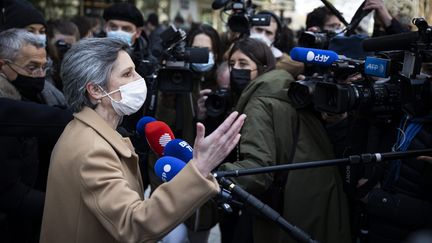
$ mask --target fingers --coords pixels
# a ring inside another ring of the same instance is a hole
[[[210,136],[215,136],[220,137],[228,131],[237,117],[239,112],[235,111],[231,113],[225,120]]]
[[[243,125],[247,115],[243,114],[239,116],[229,129],[223,136],[221,139],[224,139],[229,141],[233,139],[240,131]]]
[[[199,106],[201,106],[205,107],[205,102],[208,98],[208,96],[204,96],[200,98],[199,98],[197,102]]]
[[[232,151],[239,142],[241,137],[241,134],[237,134],[229,143],[226,144],[228,144],[226,154],[227,155]]]
[[[197,123],[196,132],[196,136],[194,144],[194,146],[199,148],[201,143],[204,138],[205,132],[205,128],[203,124],[199,122]],[[200,149],[196,149],[197,151]],[[195,154],[194,152],[194,156],[195,158]],[[194,150],[195,152],[195,149]]]
[[[211,89],[202,89],[204,90],[200,90],[199,95],[202,96],[207,95],[211,93]]]
[[[315,26],[313,26],[309,28],[306,30],[313,32],[320,32],[321,31],[319,27]]]
[[[297,80],[302,80],[306,79],[306,76],[301,74],[300,73],[297,77]]]

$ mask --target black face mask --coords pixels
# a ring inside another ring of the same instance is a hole
[[[45,77],[31,77],[18,74],[17,78],[13,81],[11,82],[18,90],[24,97],[32,97],[39,93],[43,90],[45,81]]]
[[[240,95],[242,92],[250,82],[251,80],[250,75],[251,77],[251,70],[249,69],[238,69],[232,68],[231,72],[230,73],[230,83],[232,91],[238,95]]]

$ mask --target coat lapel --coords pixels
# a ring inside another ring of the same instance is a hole
[[[124,157],[129,158],[133,155],[133,149],[131,144],[127,138],[123,138],[120,134],[109,126],[103,118],[98,115],[95,111],[88,107],[84,107],[82,111],[74,114],[74,117],[84,123],[91,127],[107,141],[116,151],[118,153]]]

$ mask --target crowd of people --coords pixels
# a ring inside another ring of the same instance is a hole
[[[230,200],[221,200],[219,183],[211,172],[245,169],[332,159],[369,152],[401,151],[432,148],[430,110],[421,116],[400,112],[391,122],[376,120],[353,111],[336,114],[318,111],[312,106],[296,107],[287,94],[293,82],[319,76],[324,70],[293,60],[289,54],[298,39],[279,16],[268,10],[256,12],[270,17],[269,26],[251,26],[247,32],[218,32],[209,24],[192,22],[183,41],[177,41],[169,53],[162,37],[167,29],[178,30],[183,20],[178,15],[172,28],[160,23],[156,14],[151,14],[146,18],[132,3],[115,3],[104,9],[101,19],[80,16],[48,20],[31,4],[25,0],[5,1],[1,9],[0,44],[0,242],[182,242],[197,243],[208,242],[210,230],[218,224],[222,242],[299,242],[297,238],[233,194]],[[302,230],[313,239],[323,243],[431,242],[432,218],[432,158],[425,155],[420,157],[363,166],[330,166],[236,177],[231,181],[275,209],[284,219]],[[181,138],[193,146],[193,159],[170,182],[163,182],[153,170],[159,156],[150,149],[143,134],[138,134],[136,125],[143,116],[150,116],[169,125],[176,138]],[[366,53],[358,45],[342,35],[344,27],[339,16],[323,5],[307,15],[305,31],[327,36],[331,42],[325,47],[355,58]],[[367,12],[374,9],[375,23],[373,37],[408,32],[408,28],[391,15],[381,0],[366,0],[360,10]],[[179,58],[186,48],[205,49],[208,54],[207,63],[190,63]],[[158,85],[174,80],[171,86],[191,84],[188,91],[160,90]],[[337,80],[341,83],[357,82],[365,78],[358,72]],[[182,63],[182,69],[170,69],[170,62]],[[355,38],[366,39],[360,28]],[[229,210],[221,208],[223,203],[231,205]],[[144,197],[145,190],[150,188],[150,197]]]

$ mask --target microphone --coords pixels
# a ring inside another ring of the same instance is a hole
[[[156,161],[154,168],[155,173],[163,182],[167,182],[169,181],[179,173],[186,165],[186,163],[179,159],[171,156],[163,156]]]
[[[366,39],[363,42],[363,49],[366,51],[383,51],[400,50],[404,50],[409,49],[411,43],[418,41],[420,37],[418,32],[406,32],[397,34],[378,37]]]
[[[137,122],[136,126],[136,130],[137,134],[141,136],[145,135],[144,130],[146,125],[151,122],[156,121],[156,119],[152,117],[148,116],[144,116]]]
[[[166,145],[164,149],[164,155],[167,156],[171,156],[181,160],[186,163],[190,161],[192,159],[193,155],[193,148],[185,141],[181,139],[174,139],[169,142]]]
[[[186,166],[185,162],[177,158],[170,156],[163,156],[156,161],[154,168],[155,174],[164,182],[169,182],[173,178]],[[222,188],[221,189],[216,197],[216,201],[225,212],[230,213],[233,211],[229,202],[238,207],[242,207],[244,204],[234,199],[229,191]]]
[[[164,148],[168,142],[169,142],[175,138],[173,133],[169,126],[165,123],[161,121],[155,121],[148,123],[145,127],[145,135],[148,143],[153,152],[155,152],[158,156],[162,156],[164,151]]]
[[[290,55],[293,60],[305,63],[315,64],[323,66],[329,66],[334,62],[338,60],[339,60],[339,56],[336,52],[328,50],[324,50],[311,48],[296,47],[291,50]]]
[[[212,4],[212,9],[217,10],[222,8],[226,5],[229,0],[214,0]]]

